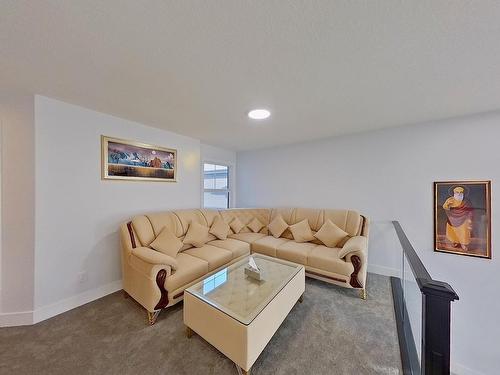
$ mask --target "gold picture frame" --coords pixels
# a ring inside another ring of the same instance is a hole
[[[487,180],[477,181],[452,181],[434,182],[434,251],[483,258],[491,259],[491,181]]]
[[[154,181],[161,182],[177,182],[177,150],[135,141],[127,140],[101,135],[101,179],[106,180]]]

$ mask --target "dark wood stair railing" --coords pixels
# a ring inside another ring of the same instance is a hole
[[[403,369],[404,375],[432,375],[437,374],[450,375],[450,344],[451,322],[451,302],[460,299],[449,283],[433,280],[407,237],[398,221],[392,221],[403,251],[403,255],[407,260],[422,296],[422,304],[421,359],[419,360],[409,320],[409,315],[406,307],[404,291],[401,278],[391,276],[391,281]]]

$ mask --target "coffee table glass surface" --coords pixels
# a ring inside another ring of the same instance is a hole
[[[304,266],[259,254],[252,254],[254,259],[261,272],[262,281],[257,280],[245,274],[245,268],[248,264],[248,257],[221,270],[188,288],[186,292],[202,300],[245,325],[249,325],[264,308]]]

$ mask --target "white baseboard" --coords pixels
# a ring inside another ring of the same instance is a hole
[[[451,362],[450,367],[451,374],[456,375],[485,375],[485,374],[464,366],[461,364],[455,362]]]
[[[0,313],[0,327],[5,327],[18,326],[29,325],[33,324],[33,311],[24,311],[22,312]]]
[[[52,304],[35,309],[33,313],[33,323],[37,323],[55,316],[90,302],[122,289],[122,280],[118,280],[107,284],[84,292]]]
[[[392,268],[373,264],[368,264],[368,272],[386,276],[389,276],[400,277],[400,271],[397,269]]]
[[[25,325],[32,325],[60,314],[115,292],[123,288],[121,279],[94,289],[83,292],[79,294],[57,302],[46,306],[41,307],[32,311],[17,312],[9,313],[0,313],[0,327],[18,326]]]

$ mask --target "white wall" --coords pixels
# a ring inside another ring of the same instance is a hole
[[[205,144],[201,144],[201,156],[203,161],[209,161],[235,166],[236,162],[237,156],[235,151],[225,149],[210,145]]]
[[[228,165],[230,168],[230,186],[231,191],[230,198],[230,206],[233,207],[236,205],[236,195],[237,191],[236,186],[236,175],[237,161],[236,163],[237,156],[235,151],[225,149],[205,144],[201,144],[201,162],[208,162],[219,163],[223,165]],[[203,201],[203,191],[201,187],[201,198]],[[203,173],[203,168],[201,167],[201,173]]]
[[[35,299],[35,320],[40,320],[57,313],[120,288],[121,270],[118,230],[120,224],[136,214],[170,209],[200,207],[200,144],[198,140],[146,126],[44,97],[35,96],[36,202]],[[101,135],[140,141],[178,149],[178,182],[142,182],[101,180]],[[87,281],[79,282],[80,272],[87,272]]]
[[[237,206],[292,206],[346,208],[354,208],[367,215],[374,221],[369,252],[369,264],[372,271],[391,271],[400,264],[400,258],[388,220],[398,219],[432,276],[450,283],[460,296],[460,301],[453,303],[452,359],[454,372],[461,374],[495,374],[498,370],[500,354],[498,318],[500,314],[500,300],[497,296],[500,283],[500,235],[496,235],[499,221],[500,205],[496,199],[500,194],[500,112],[430,123],[396,128],[268,149],[237,153]],[[464,179],[492,179],[492,196],[493,260],[488,260],[433,252],[433,181]]]
[[[1,203],[2,225],[0,281],[1,293],[0,324],[29,324],[32,318],[33,301],[34,239],[34,143],[33,96],[20,93],[0,91],[0,121],[2,128],[1,160],[2,164],[1,193]]]

